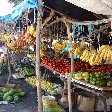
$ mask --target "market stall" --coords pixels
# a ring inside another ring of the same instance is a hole
[[[43,5],[42,0],[38,0],[38,8],[35,3],[32,7],[28,7],[32,8],[37,7],[37,24],[36,28],[34,24],[27,25],[29,24],[27,23],[26,28],[19,28],[19,33],[14,41],[8,41],[12,38],[11,35],[6,36],[6,40],[8,40],[7,45],[8,49],[12,55],[15,54],[18,56],[23,53],[26,60],[26,63],[22,56],[19,63],[13,61],[17,66],[15,72],[14,77],[19,78],[26,78],[25,80],[32,85],[37,88],[38,104],[38,112],[42,112],[44,108],[44,112],[54,110],[58,112],[65,111],[61,106],[57,103],[60,102],[66,105],[69,107],[69,112],[73,112],[73,104],[78,97],[73,96],[73,90],[75,95],[80,94],[76,90],[76,88],[80,88],[88,93],[92,93],[99,97],[104,103],[104,111],[107,112],[107,107],[106,100],[109,96],[112,90],[111,86],[112,86],[111,76],[112,66],[112,60],[111,35],[110,31],[111,23],[111,19],[105,18],[101,20],[97,20],[96,16],[94,17],[95,21],[85,21],[79,22],[63,14],[63,12],[60,12],[47,6],[46,5],[49,1]],[[59,101],[60,97],[56,98],[57,102],[53,96],[57,96],[61,92],[61,100]],[[20,26],[21,20],[23,20],[25,13],[28,17],[29,10],[26,14],[25,12],[22,19],[18,22]],[[51,96],[43,96],[42,93],[43,91]],[[56,84],[60,79],[62,80],[60,85]],[[1,20],[8,21],[4,16]],[[15,18],[9,20],[10,23],[13,19],[18,18],[18,14]],[[35,24],[35,9],[34,11],[34,22]],[[107,42],[103,39],[106,35]],[[89,14],[93,16],[92,12],[88,12]],[[104,45],[102,41],[105,41],[106,45]],[[8,15],[10,19],[11,15]],[[34,76],[36,71],[36,76]],[[26,1],[22,3],[26,3]],[[92,18],[88,18],[89,20]],[[57,80],[53,80],[57,78]],[[22,8],[23,9],[26,7]]]

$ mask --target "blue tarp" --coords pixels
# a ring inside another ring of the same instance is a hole
[[[21,15],[23,10],[37,7],[38,5],[37,4],[37,0],[25,0],[18,5],[16,7],[14,10],[13,12],[12,10],[12,13],[5,16],[1,16],[3,17],[0,16],[0,19],[1,21],[8,22],[12,22],[18,19],[19,19],[19,18]]]

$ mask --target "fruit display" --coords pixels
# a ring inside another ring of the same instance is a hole
[[[70,48],[70,51],[69,52],[73,54],[74,53],[76,48],[76,44],[74,43],[73,42]]]
[[[7,43],[7,48],[12,51],[16,54],[20,54],[24,53],[24,50],[22,46],[17,46],[15,42],[9,42],[11,43]]]
[[[53,47],[56,52],[60,52],[61,50],[65,49],[67,45],[67,41],[63,41],[63,42],[56,41],[53,46]]]
[[[69,61],[68,60],[64,60],[59,58],[60,59],[55,59],[45,58],[46,57],[42,58],[42,62],[41,63],[51,69],[55,70],[63,75],[67,72],[71,71],[70,70],[70,65],[71,65]]]
[[[11,43],[9,42],[14,41],[14,39],[12,35],[10,34],[4,34],[4,39],[7,43]]]
[[[64,112],[64,111],[58,104],[58,102],[51,98],[45,97],[43,99],[43,112]],[[50,95],[50,97],[51,97],[51,96]]]
[[[60,90],[59,86],[56,84],[48,81],[44,79],[41,79],[41,88],[46,91],[50,94],[54,95],[59,94]],[[25,79],[26,81],[35,87],[36,87],[36,76],[31,76],[33,77],[29,77]]]
[[[0,87],[0,101],[7,101],[9,103],[15,103],[21,101],[22,97],[26,96],[25,95],[25,94],[26,93],[21,90],[7,87],[6,87]]]
[[[36,31],[33,25],[30,26],[29,27],[28,25],[27,30],[23,30],[20,35],[20,40],[26,41],[28,44],[29,45],[34,45],[36,38]]]
[[[32,76],[27,78],[24,80],[32,85],[32,86],[36,87],[36,80],[37,80],[36,76]]]
[[[22,40],[17,40],[15,43],[16,47],[24,47],[28,45],[28,43],[26,41]]]
[[[107,45],[102,45],[97,52],[92,46],[90,48],[83,44],[84,45],[78,45],[80,46],[76,48],[74,52],[74,54],[76,54],[78,58],[80,58],[82,61],[87,62],[92,66],[97,65],[103,65],[104,63],[107,64],[112,64],[112,51],[111,46]]]
[[[40,47],[40,55],[41,57],[46,56],[47,56],[47,47],[48,49],[47,45],[43,44],[41,44]]]
[[[47,68],[51,69],[58,72],[62,75],[63,75],[68,72],[70,72],[71,66],[71,64],[69,60],[58,57],[60,58],[57,58],[53,59],[44,57],[45,58],[41,58],[42,61],[40,62],[44,65],[48,67]],[[83,72],[96,72],[105,73],[109,71],[112,71],[112,65],[103,65],[91,66],[87,63],[85,63],[81,61],[74,61],[74,72],[80,71]]]
[[[34,53],[30,54],[32,53],[28,54],[27,53],[27,57],[34,61],[36,60],[36,57]]]
[[[105,77],[106,75],[105,74],[97,73],[81,72],[78,72],[73,74],[73,78],[79,80],[84,80],[88,83],[92,84],[93,85],[103,86],[107,86],[112,83],[110,82],[112,81],[110,81]],[[112,85],[111,85],[111,86],[112,86]]]
[[[48,88],[47,92],[51,95],[58,95],[60,93],[62,88],[58,85],[53,86],[55,87],[49,88]]]
[[[82,42],[77,46],[76,47],[75,51],[74,49],[74,54],[76,54],[79,59],[85,49],[86,48],[86,44],[83,42]]]
[[[24,67],[22,68],[17,68],[16,71],[20,73],[19,74],[26,76],[34,75],[35,73],[35,69],[27,68],[28,67]]]
[[[29,33],[35,37],[36,37],[36,29],[33,24],[27,28],[28,33]]]
[[[112,59],[112,51],[111,46],[107,45],[102,45],[99,49],[99,53],[100,55],[107,64],[112,64],[112,61],[111,63]]]

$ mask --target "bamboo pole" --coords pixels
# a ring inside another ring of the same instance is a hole
[[[7,57],[8,65],[9,77],[8,75],[7,85],[9,85],[9,82],[12,75],[11,71],[10,60],[8,51],[6,42],[5,40],[5,45]],[[2,33],[2,38],[4,38],[5,31],[4,26],[5,28],[5,24],[3,23],[2,22],[3,26]]]
[[[72,109],[72,96],[71,92],[72,94],[71,83],[72,77],[74,70],[74,60],[73,55],[74,54],[70,53],[71,59],[71,71],[70,75],[67,80],[68,88],[68,100],[69,108],[69,112],[73,112]],[[71,33],[70,29],[71,31],[71,24],[66,22],[65,23],[65,24],[67,28],[68,39],[69,39],[71,46],[72,44],[72,39],[70,33]]]
[[[41,81],[40,66],[40,33],[42,22],[42,9],[38,9],[38,16],[37,20],[36,35],[36,70],[37,82],[36,80],[37,89],[38,103],[38,112],[43,112],[43,108],[42,97],[41,85]],[[38,3],[41,4],[42,4],[42,0],[38,0]]]

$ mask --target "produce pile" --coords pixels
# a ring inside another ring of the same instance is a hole
[[[42,112],[64,112],[64,111],[58,104],[58,102],[51,98],[45,97],[44,97],[43,101],[43,105],[44,111]]]
[[[58,57],[60,58],[57,58],[53,59],[44,57],[45,58],[41,58],[41,63],[46,66],[50,69],[54,70],[62,74],[63,75],[68,72],[70,72],[71,64],[69,60]],[[105,73],[109,71],[112,71],[112,65],[103,65],[91,66],[87,63],[81,61],[77,61],[77,63],[75,60],[74,65],[74,72],[80,71],[83,72],[96,72]]]
[[[103,65],[104,63],[107,64],[112,64],[112,46],[106,45],[102,45],[97,52],[92,45],[88,47],[85,43],[80,43],[82,44],[77,45],[73,43],[74,45],[73,47],[73,44],[70,50],[70,52],[76,54],[79,59],[85,62],[88,62],[91,66],[98,65]]]
[[[7,43],[7,47],[8,45],[9,50],[13,51],[17,54],[20,54],[24,52],[24,49],[25,47],[34,45],[36,38],[36,31],[33,25],[30,26],[26,29],[28,30],[23,30],[20,35],[19,39],[18,39],[15,41],[10,41],[12,37],[10,36],[5,36],[5,39],[8,40]]]
[[[41,79],[41,88],[46,91],[50,94],[55,95],[59,94],[60,90],[59,86],[56,84],[48,81],[44,79]],[[33,77],[29,77],[25,79],[27,82],[36,87],[36,76],[31,76]]]
[[[87,81],[85,82],[89,83],[93,85],[104,86],[112,86],[112,80],[111,79],[107,79],[106,76],[106,74],[96,73],[82,72],[75,72],[73,75],[73,79],[82,80]],[[69,76],[69,73],[65,74],[68,76]]]
[[[67,41],[59,42],[58,40],[54,43],[53,47],[56,52],[60,52],[61,50],[65,49],[67,45]]]
[[[15,89],[7,87],[0,87],[0,101],[7,101],[9,103],[15,103],[21,101],[22,97],[26,96],[25,95],[25,91],[24,93],[23,91],[19,89]]]
[[[31,54],[27,54],[27,57],[34,61],[36,60],[36,57],[34,53],[29,53]]]
[[[35,73],[35,69],[24,67],[22,68],[17,68],[16,71],[19,72],[20,75],[29,76],[36,74]]]

